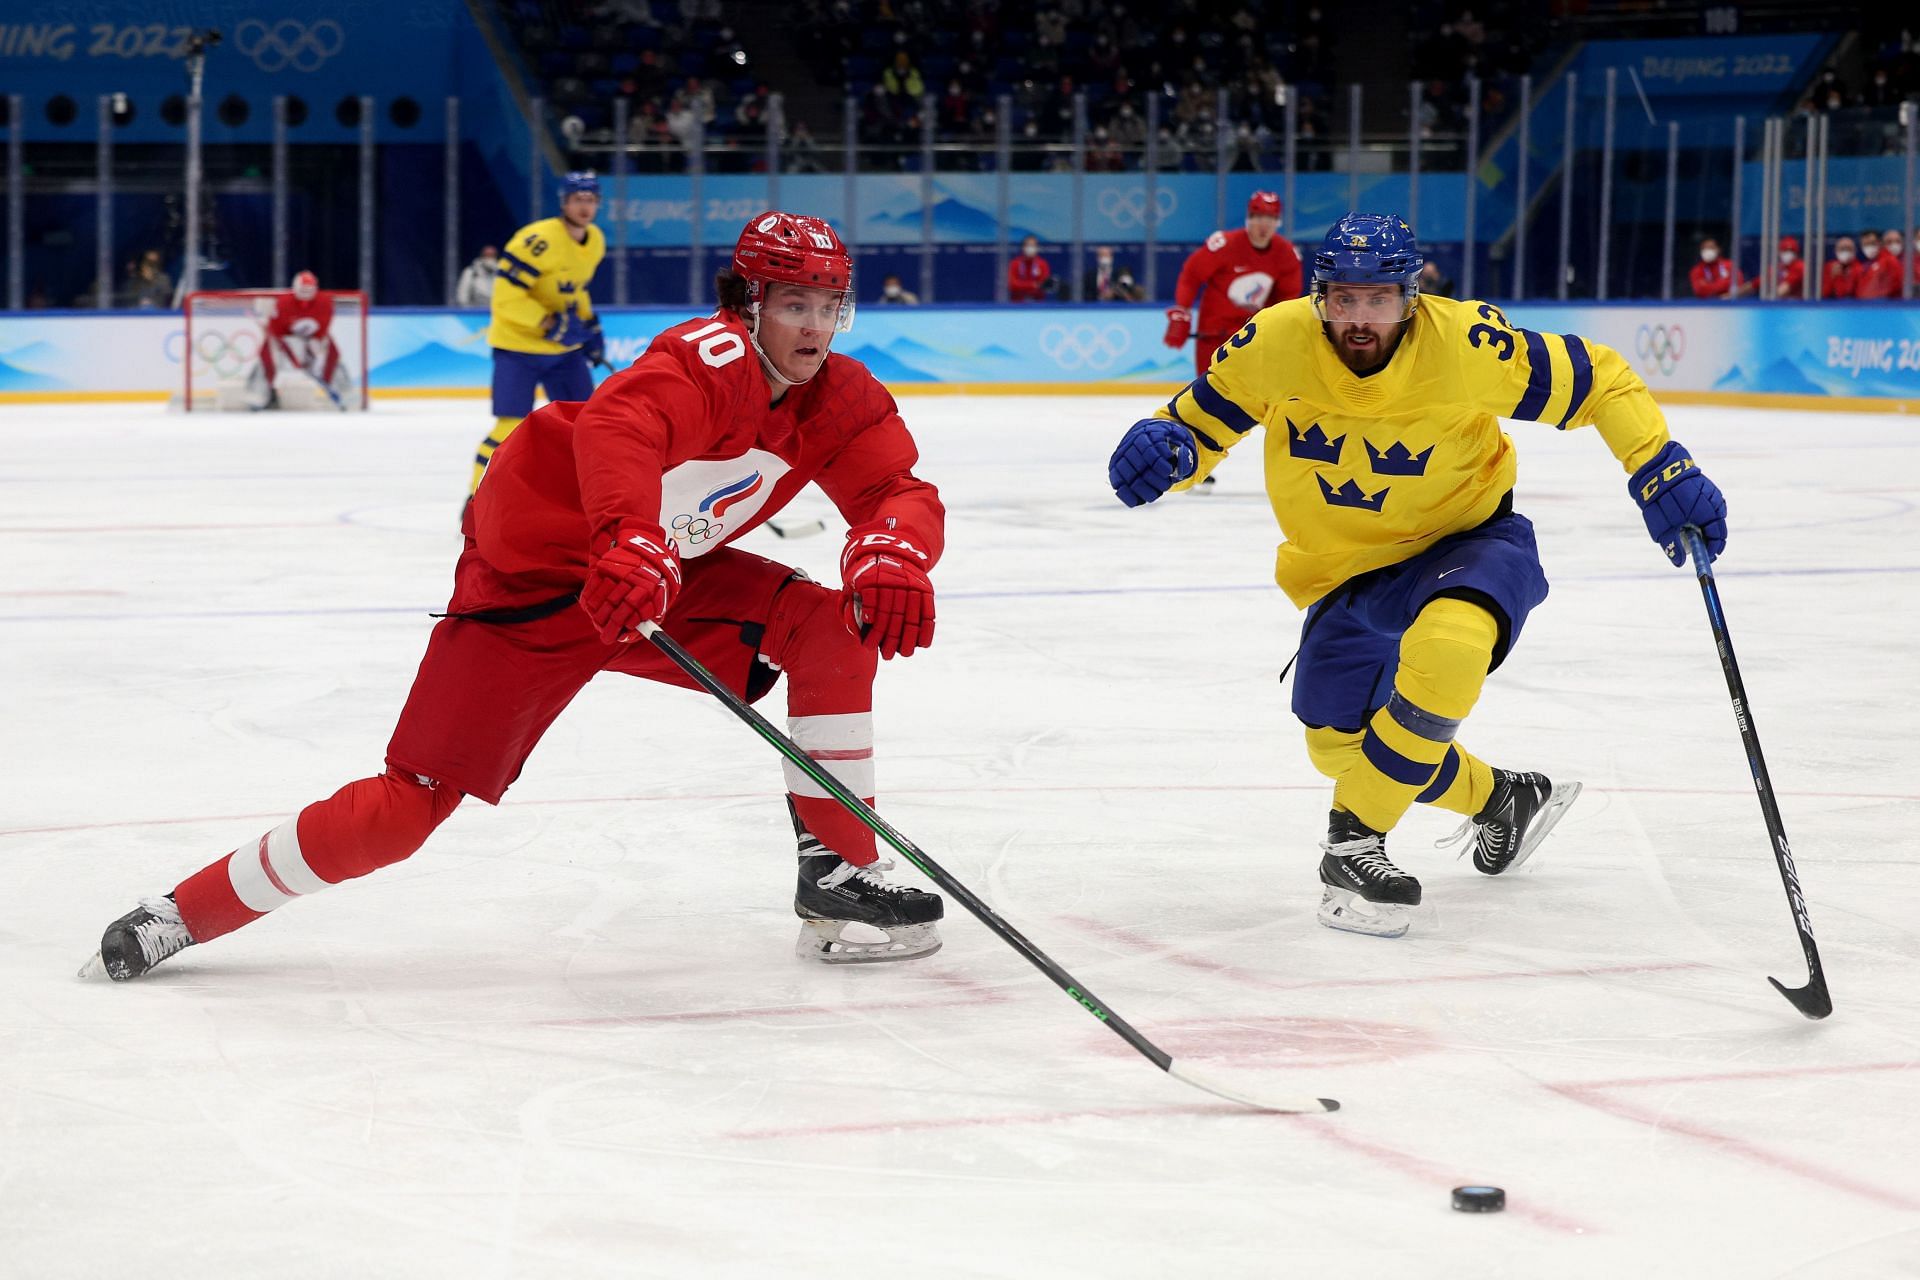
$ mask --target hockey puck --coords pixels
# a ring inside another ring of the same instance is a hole
[[[1452,1208],[1457,1211],[1469,1213],[1490,1213],[1504,1210],[1507,1196],[1501,1187],[1482,1185],[1458,1186],[1452,1190]]]

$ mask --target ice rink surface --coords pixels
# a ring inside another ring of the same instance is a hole
[[[703,696],[606,676],[564,714],[500,809],[469,800],[414,860],[307,900],[123,987],[73,977],[108,921],[349,780],[375,773],[457,553],[455,521],[485,404],[394,402],[366,416],[177,417],[149,407],[0,409],[0,867],[0,1275],[791,1277],[1920,1277],[1920,882],[1914,710],[1920,703],[1920,431],[1901,418],[1678,409],[1673,428],[1730,497],[1733,535],[1719,583],[1829,973],[1836,1014],[1810,1024],[1765,984],[1805,975],[1694,578],[1659,556],[1598,436],[1519,424],[1519,509],[1535,519],[1552,589],[1461,739],[1494,763],[1584,780],[1587,792],[1526,871],[1493,881],[1432,847],[1454,817],[1417,809],[1391,838],[1395,860],[1422,878],[1437,919],[1399,942],[1331,932],[1313,920],[1329,787],[1310,769],[1279,675],[1298,619],[1270,578],[1275,533],[1252,444],[1227,462],[1217,491],[1127,512],[1104,485],[1108,448],[1151,399],[908,398],[902,403],[951,512],[935,646],[882,668],[877,710],[882,810],[962,881],[1180,1061],[1262,1091],[1341,1098],[1332,1116],[1250,1114],[1163,1076],[957,908],[942,953],[912,964],[825,968],[793,957],[792,846],[773,752]],[[746,544],[833,580],[839,527],[822,537]],[[1475,1181],[1508,1189],[1504,1215],[1452,1213],[1448,1188]]]

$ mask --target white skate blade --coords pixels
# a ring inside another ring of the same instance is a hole
[[[1583,786],[1582,782],[1575,781],[1555,784],[1546,802],[1535,816],[1520,850],[1513,861],[1505,870],[1509,873],[1523,864],[1558,823],[1580,794]]]
[[[1430,923],[1431,912],[1402,904],[1369,902],[1353,891],[1326,885],[1317,918],[1322,925],[1333,929],[1384,938],[1397,938],[1405,935],[1416,918]]]
[[[937,952],[943,946],[935,922],[897,926],[890,931],[850,921],[803,919],[795,951],[800,958],[831,964],[877,963],[919,958]]]
[[[107,977],[104,962],[100,953],[96,951],[87,962],[83,964],[76,974],[78,978],[88,980]]]

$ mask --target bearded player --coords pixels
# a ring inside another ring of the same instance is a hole
[[[935,488],[912,473],[918,452],[887,390],[858,362],[828,350],[853,321],[852,261],[833,229],[817,218],[771,211],[750,221],[716,282],[719,310],[661,332],[638,362],[609,378],[587,402],[554,402],[531,414],[500,450],[466,515],[450,605],[432,634],[379,775],[354,782],[129,912],[106,929],[94,967],[127,981],[188,946],[222,936],[295,899],[409,857],[467,795],[497,804],[548,727],[595,675],[605,670],[690,689],[696,686],[637,630],[656,622],[744,699],[758,700],[786,675],[790,736],[859,797],[873,796],[872,687],[879,659],[910,655],[934,637],[934,591],[928,575],[944,545],[944,511]],[[925,956],[939,947],[940,897],[887,882],[869,830],[790,764],[787,803],[798,835],[800,954],[834,964]],[[850,524],[837,589],[729,544],[779,511],[806,484],[817,483]],[[668,744],[637,747],[636,766]]]
[[[358,408],[351,372],[343,364],[329,331],[334,317],[333,298],[321,292],[314,272],[302,270],[293,277],[290,290],[259,297],[255,309],[264,326],[258,361],[246,379],[245,396],[248,409],[261,410],[279,408],[276,379],[282,367],[300,371],[311,377],[339,409]]]
[[[1110,462],[1110,480],[1123,504],[1136,506],[1201,480],[1230,449],[1263,426],[1266,484],[1282,533],[1275,577],[1295,605],[1305,610],[1292,703],[1314,765],[1334,782],[1321,868],[1323,925],[1381,936],[1404,935],[1422,886],[1387,858],[1387,836],[1416,801],[1463,814],[1476,870],[1498,876],[1525,862],[1574,800],[1580,785],[1489,766],[1458,741],[1458,730],[1548,590],[1530,521],[1515,510],[1516,455],[1499,417],[1576,427],[1592,424],[1623,468],[1648,530],[1677,566],[1685,561],[1680,529],[1698,525],[1712,558],[1727,542],[1725,499],[1675,440],[1647,387],[1615,350],[1579,338],[1514,327],[1494,305],[1419,296],[1422,257],[1410,226],[1393,215],[1348,214],[1330,230],[1314,258],[1312,295],[1266,308],[1225,341],[1210,369],[1125,435]]]
[[[492,394],[493,429],[476,450],[469,491],[476,491],[496,450],[532,410],[538,387],[549,401],[585,401],[593,392],[592,366],[604,361],[604,335],[587,290],[605,254],[605,235],[594,223],[600,200],[600,183],[592,170],[567,173],[559,185],[560,215],[531,223],[515,232],[501,254],[493,283],[489,335],[493,361]]]

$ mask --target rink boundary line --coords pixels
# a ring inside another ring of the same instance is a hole
[[[1183,793],[1262,793],[1323,792],[1327,785],[1323,779],[1308,783],[1183,784],[1123,783],[975,786],[966,787],[908,786],[887,788],[888,797],[1003,794],[1105,793],[1117,791]],[[205,823],[285,820],[287,810],[259,812],[131,819],[22,828],[0,828],[0,839],[20,836]],[[494,809],[621,804],[698,803],[769,799],[780,794],[772,789],[743,792],[596,796],[512,800]],[[1589,783],[1587,788],[1597,794],[1641,794],[1687,796],[1748,796],[1752,787],[1707,787],[1605,786]],[[1871,793],[1778,789],[1776,794],[1795,798],[1814,799],[1920,801],[1920,793]]]
[[[1619,1119],[1695,1140],[1741,1163],[1764,1165],[1809,1182],[1890,1207],[1911,1212],[1920,1210],[1920,1199],[1854,1177],[1791,1154],[1777,1152],[1750,1141],[1679,1117],[1669,1105],[1651,1111],[1604,1094],[1613,1085],[1540,1081],[1541,1087],[1568,1100]]]
[[[1828,396],[1814,394],[1655,390],[1655,399],[1666,405],[1909,415],[1920,412],[1920,400],[1894,397]],[[900,382],[888,385],[893,396],[1133,396],[1166,398],[1186,384],[1112,381],[1079,382]],[[0,392],[0,404],[166,403],[176,393],[172,390],[67,390]],[[486,399],[491,393],[487,387],[463,386],[455,387],[376,387],[371,394],[375,407],[384,400],[451,399]]]
[[[143,622],[213,620],[217,619],[325,617],[374,614],[432,616],[438,605],[338,607],[306,609],[167,611],[124,613],[21,614],[0,616],[0,625],[20,623],[87,622],[123,624],[133,617]],[[1255,584],[1174,585],[986,591],[949,591],[941,594],[947,600],[1011,600],[1089,597],[1277,592],[1278,588],[1271,582]],[[1810,567],[1794,569],[1715,572],[1721,580],[1920,574],[1920,565]],[[1651,570],[1646,572],[1578,575],[1558,578],[1560,583],[1668,581],[1677,577],[1672,571]],[[76,530],[46,529],[43,533],[72,532],[87,534],[97,531],[85,528]],[[237,526],[238,529],[308,527],[288,525]],[[323,522],[311,527],[352,528],[340,522]]]
[[[992,1113],[967,1116],[921,1117],[729,1131],[718,1135],[727,1140],[745,1142],[808,1139],[979,1128],[1004,1128],[1022,1125],[1052,1125],[1092,1119],[1100,1120],[1166,1116],[1215,1117],[1225,1119],[1249,1119],[1246,1110],[1202,1104],[1172,1104],[1152,1107],[1094,1107],[1025,1113]],[[1315,1122],[1325,1117],[1269,1114],[1259,1118],[1303,1123],[1303,1130],[1337,1148],[1362,1157],[1426,1187],[1453,1185],[1473,1180],[1473,1174],[1355,1134],[1347,1127]],[[1522,1201],[1508,1205],[1507,1215],[1562,1234],[1585,1235],[1598,1233],[1596,1228],[1575,1218]]]
[[[1054,916],[1073,929],[1134,949],[1139,959],[1167,962],[1236,981],[1267,991],[1290,991],[1384,987],[1465,982],[1580,978],[1711,969],[1708,963],[1683,961],[1579,967],[1547,970],[1514,970],[1352,979],[1327,979],[1298,982],[1279,981],[1242,967],[1206,958],[1174,944],[1164,944],[1124,926],[1113,926],[1081,916],[1068,914]]]

